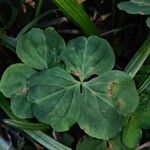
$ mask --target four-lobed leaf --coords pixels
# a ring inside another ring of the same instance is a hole
[[[89,38],[79,37],[68,42],[64,49],[64,42],[60,36],[53,30],[48,28],[43,31],[40,29],[33,29],[20,38],[17,43],[17,54],[25,64],[18,64],[14,69],[10,67],[3,75],[1,83],[1,90],[7,97],[11,97],[11,107],[15,115],[22,118],[29,118],[33,115],[40,121],[52,126],[55,131],[67,131],[74,123],[78,123],[81,128],[89,135],[101,139],[108,139],[116,135],[122,129],[123,121],[123,117],[134,111],[138,104],[138,94],[133,79],[121,71],[111,71],[115,63],[115,60],[112,48],[106,40],[96,36],[90,36]],[[59,67],[52,67],[59,59],[62,59],[66,65],[66,69]],[[39,70],[44,70],[38,72],[29,67],[35,68]],[[19,78],[19,84],[15,79],[15,77]]]
[[[77,122],[84,131],[91,136],[102,139],[108,139],[113,136],[114,136],[121,130],[122,126],[122,116],[133,112],[138,104],[138,96],[133,80],[129,76],[124,73],[120,71],[110,71],[114,64],[114,56],[111,48],[109,44],[104,40],[98,37],[94,36],[90,36],[88,39],[84,37],[80,37],[70,41],[62,52],[61,57],[64,61],[66,65],[66,71],[60,67],[56,67],[45,70],[36,74],[32,76],[28,79],[28,85],[30,90],[28,96],[28,101],[33,104],[33,113],[39,121],[46,123],[52,126],[54,130],[59,131],[65,131],[69,129],[73,124]],[[93,79],[85,80],[95,74],[100,75]],[[73,74],[81,79],[79,81],[73,78],[71,75]],[[94,68],[91,70],[88,68]]]

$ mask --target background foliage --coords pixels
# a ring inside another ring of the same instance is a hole
[[[150,11],[149,0],[132,0],[128,1],[114,0],[92,0],[94,1],[86,0],[71,0],[69,4],[67,0],[44,0],[27,1],[21,0],[0,0],[0,74],[2,75],[5,69],[12,64],[20,62],[21,53],[17,51],[19,59],[16,54],[16,41],[25,33],[33,27],[38,27],[44,29],[52,25],[58,33],[63,37],[66,42],[74,38],[82,35],[86,36],[93,35],[97,35],[106,39],[107,39],[113,48],[116,58],[115,69],[124,71],[131,76],[135,80],[137,89],[140,96],[140,104],[134,113],[125,118],[123,131],[115,137],[104,141],[87,136],[76,123],[69,131],[60,133],[51,131],[53,130],[44,124],[40,123],[35,119],[26,120],[17,118],[11,111],[10,106],[10,100],[5,98],[1,93],[0,98],[0,103],[1,111],[0,116],[1,120],[0,143],[0,148],[3,149],[44,149],[43,148],[60,150],[65,149],[71,149],[69,148],[80,150],[88,148],[95,149],[112,149],[116,150],[129,149],[142,149],[149,146],[150,134],[149,136],[150,118],[149,106],[150,72],[149,62],[150,44],[149,25],[149,17]],[[42,63],[37,64],[42,70],[45,66],[45,63],[42,57]],[[60,37],[61,44],[63,46],[63,41]],[[12,87],[9,91],[13,92]],[[53,65],[57,64],[57,60]],[[49,60],[46,64],[49,65]],[[32,35],[34,39],[34,34],[32,34]],[[30,112],[28,115],[31,116]],[[15,113],[19,115],[18,112]]]

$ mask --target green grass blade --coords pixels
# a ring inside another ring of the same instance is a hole
[[[37,142],[44,146],[45,147],[50,150],[71,150],[71,149],[54,140],[54,139],[50,137],[41,131],[37,130],[33,131],[29,130],[21,129],[23,131],[31,137]],[[16,120],[13,122],[17,121],[15,122],[19,121],[22,122],[20,121],[25,121],[24,123],[26,124],[27,122],[24,120],[18,118],[14,116],[10,108],[8,101],[3,97],[2,93],[0,93],[0,107],[12,120]]]
[[[142,46],[141,47],[133,57],[130,61],[126,67],[124,71],[132,77],[136,76],[135,75],[141,67],[146,59],[147,59],[150,53],[150,32]]]
[[[5,124],[18,128],[22,129],[35,130],[43,130],[50,129],[50,127],[46,125],[41,123],[37,123],[25,122],[24,120],[22,121],[7,119],[2,120],[5,122],[3,123],[7,123]]]
[[[71,150],[71,149],[59,143],[50,137],[40,131],[32,131],[32,132],[28,130],[24,130],[24,132],[34,139],[36,139],[37,142],[45,146],[47,149],[52,150]]]
[[[98,35],[98,32],[94,24],[89,18],[88,16],[83,9],[80,4],[79,4],[74,0],[53,0],[54,3],[60,8],[63,13],[78,25],[80,26],[83,31],[86,35]]]
[[[15,53],[16,49],[15,51],[16,43],[16,39],[12,37],[6,35],[2,33],[0,33],[0,45],[2,45],[6,47],[11,50],[11,51]]]
[[[140,87],[138,90],[138,93],[141,94],[150,84],[150,76],[148,76],[146,80],[144,82]]]
[[[44,0],[39,0],[37,4],[36,10],[35,13],[35,18],[37,18],[39,16],[41,9],[43,1]]]

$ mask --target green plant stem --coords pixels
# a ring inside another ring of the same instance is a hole
[[[55,10],[50,10],[42,14],[38,17],[33,20],[29,23],[23,28],[22,29],[19,33],[16,38],[16,40],[19,38],[21,38],[19,37],[23,35],[21,34],[24,34],[26,32],[40,20],[44,17],[51,13],[55,13],[57,11]]]
[[[36,8],[35,17],[36,18],[39,16],[41,9],[43,1],[44,0],[39,0]]]
[[[143,44],[133,57],[130,61],[126,67],[124,71],[128,74],[133,78],[135,75],[139,70],[143,64],[144,62],[148,57],[150,53],[150,33],[149,33],[146,39]]]

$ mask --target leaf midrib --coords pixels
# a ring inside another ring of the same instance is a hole
[[[50,98],[58,94],[68,90],[75,87],[76,86],[80,84],[81,83],[77,83],[73,85],[62,90],[60,90],[52,94],[50,94],[42,98],[37,99],[34,103],[35,104],[37,104],[48,99],[49,98]]]

